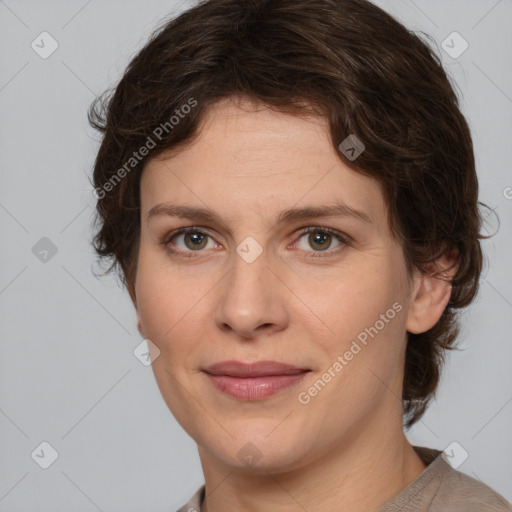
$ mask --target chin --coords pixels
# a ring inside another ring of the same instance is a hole
[[[285,430],[278,432],[279,428],[275,429],[278,423],[274,420],[271,428],[267,428],[267,421],[264,428],[257,428],[253,423],[252,428],[246,430],[245,435],[239,432],[235,433],[226,424],[226,429],[234,436],[224,435],[222,440],[207,438],[198,443],[214,457],[226,465],[238,469],[244,469],[255,474],[280,473],[295,469],[303,465],[305,456],[304,449],[304,443],[299,432],[294,434]]]

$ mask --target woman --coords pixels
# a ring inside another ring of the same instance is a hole
[[[148,340],[155,377],[171,413],[197,444],[206,482],[180,510],[210,512],[242,510],[273,511],[512,510],[503,497],[481,483],[452,468],[438,450],[410,445],[403,431],[420,419],[437,387],[443,354],[453,346],[459,331],[455,312],[475,299],[482,263],[478,186],[470,132],[442,66],[428,46],[378,7],[364,0],[211,0],[203,2],[162,26],[129,65],[113,96],[91,106],[90,120],[104,135],[94,167],[98,228],[94,241],[99,256],[112,258],[134,303],[139,333]]]

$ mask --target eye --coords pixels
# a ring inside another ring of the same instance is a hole
[[[302,230],[299,240],[305,237],[307,245],[315,249],[314,251],[309,251],[306,249],[299,247],[302,250],[309,252],[321,253],[325,252],[325,254],[314,254],[309,257],[325,257],[330,256],[334,253],[340,252],[346,245],[351,245],[347,237],[336,231],[328,228],[318,227],[309,227]],[[338,242],[339,246],[332,250],[327,250],[331,247],[333,240]],[[296,241],[296,245],[300,244]]]
[[[185,227],[187,228],[182,228],[172,233],[172,236],[166,238],[162,243],[171,253],[183,253],[198,252],[203,249],[207,248],[214,248],[218,245],[213,241],[210,236],[194,227]],[[174,250],[171,246],[177,246],[178,250]],[[182,244],[175,242],[180,240],[182,237]],[[208,247],[208,238],[211,242],[210,247]]]
[[[307,257],[327,257],[339,252],[346,246],[350,245],[350,239],[349,237],[329,228],[317,227],[309,227],[301,230],[301,235],[298,240],[294,245],[300,245],[300,240],[304,238],[307,244],[315,250],[313,251],[307,249],[309,248],[299,247],[300,250],[311,253],[322,253],[320,254],[312,254]],[[200,252],[204,249],[213,249],[219,247],[212,237],[196,227],[185,227],[177,230],[165,238],[162,242],[167,251],[173,254],[178,254],[188,258],[194,257],[192,252]],[[338,242],[338,247],[334,249],[328,250],[332,245],[333,241]]]

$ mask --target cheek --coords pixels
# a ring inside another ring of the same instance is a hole
[[[328,279],[314,280],[309,276],[297,290],[306,306],[317,315],[317,320],[324,324],[334,340],[345,340],[349,341],[367,328],[374,325],[380,319],[380,315],[391,309],[386,318],[395,318],[396,309],[392,307],[395,302],[400,302],[400,293],[392,275],[381,268],[362,267],[344,268],[337,275],[333,273]],[[383,330],[389,331],[390,321]]]
[[[166,334],[176,322],[175,317],[178,313],[179,305],[177,298],[180,294],[173,285],[170,277],[154,257],[141,251],[138,264],[135,290],[137,299],[137,309],[145,335],[149,338],[158,346],[162,345],[162,340],[166,338]]]
[[[325,355],[323,362],[325,371],[331,370],[336,376],[331,390],[337,389],[346,399],[358,397],[362,399],[376,393],[381,385],[379,378],[386,382],[393,380],[401,362],[404,345],[406,307],[398,278],[390,263],[387,268],[381,264],[378,268],[353,268],[342,273],[339,277],[323,283],[323,292],[317,283],[314,287],[309,284],[306,302],[321,321],[323,336],[312,336],[312,338]],[[313,320],[308,330],[313,331]],[[317,328],[320,322],[316,319]]]
[[[175,268],[171,274],[169,267],[162,264],[161,258],[149,255],[140,257],[136,284],[137,308],[144,334],[161,350],[163,357],[174,363],[179,359],[175,355],[195,350],[194,340],[198,339],[204,330],[204,324],[206,316],[204,309],[206,301],[202,300],[209,287],[180,274]]]
[[[204,314],[193,287],[189,286],[187,280],[170,274],[168,268],[163,268],[162,263],[156,259],[142,256],[139,261],[136,285],[137,307],[144,333],[160,350],[159,356],[153,361],[152,368],[154,376],[163,398],[176,420],[194,439],[201,438],[202,433],[197,420],[204,413],[196,400],[190,400],[191,393],[195,395],[194,384],[190,379],[200,359],[201,351],[200,343],[196,343],[204,329],[200,322],[200,316]]]
[[[322,363],[315,380],[309,383],[310,387],[301,387],[301,404],[308,400],[307,410],[313,415],[323,417],[325,428],[341,431],[347,427],[348,415],[352,421],[365,417],[383,400],[395,401],[393,394],[400,396],[400,377],[403,354],[405,330],[404,307],[400,297],[390,288],[384,287],[379,290],[369,289],[360,282],[356,293],[345,295],[341,294],[338,305],[333,305],[336,301],[332,300],[318,313],[334,332],[322,337],[311,337],[320,349],[317,354],[322,353]],[[339,290],[349,291],[340,285]]]

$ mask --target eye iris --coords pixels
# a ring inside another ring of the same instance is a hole
[[[184,238],[186,246],[190,249],[195,249],[199,248],[199,249],[203,248],[205,244],[201,246],[201,242],[205,242],[206,240],[206,236],[200,233],[195,232],[197,233],[186,233],[184,234]],[[189,237],[192,242],[191,246],[189,243],[188,243]],[[195,242],[200,242],[198,243]]]
[[[309,237],[309,241],[313,247],[316,244],[321,244],[327,239],[328,242],[326,246],[320,248],[320,250],[326,250],[330,245],[330,238],[331,236],[332,235],[316,231],[318,232],[312,232]]]

